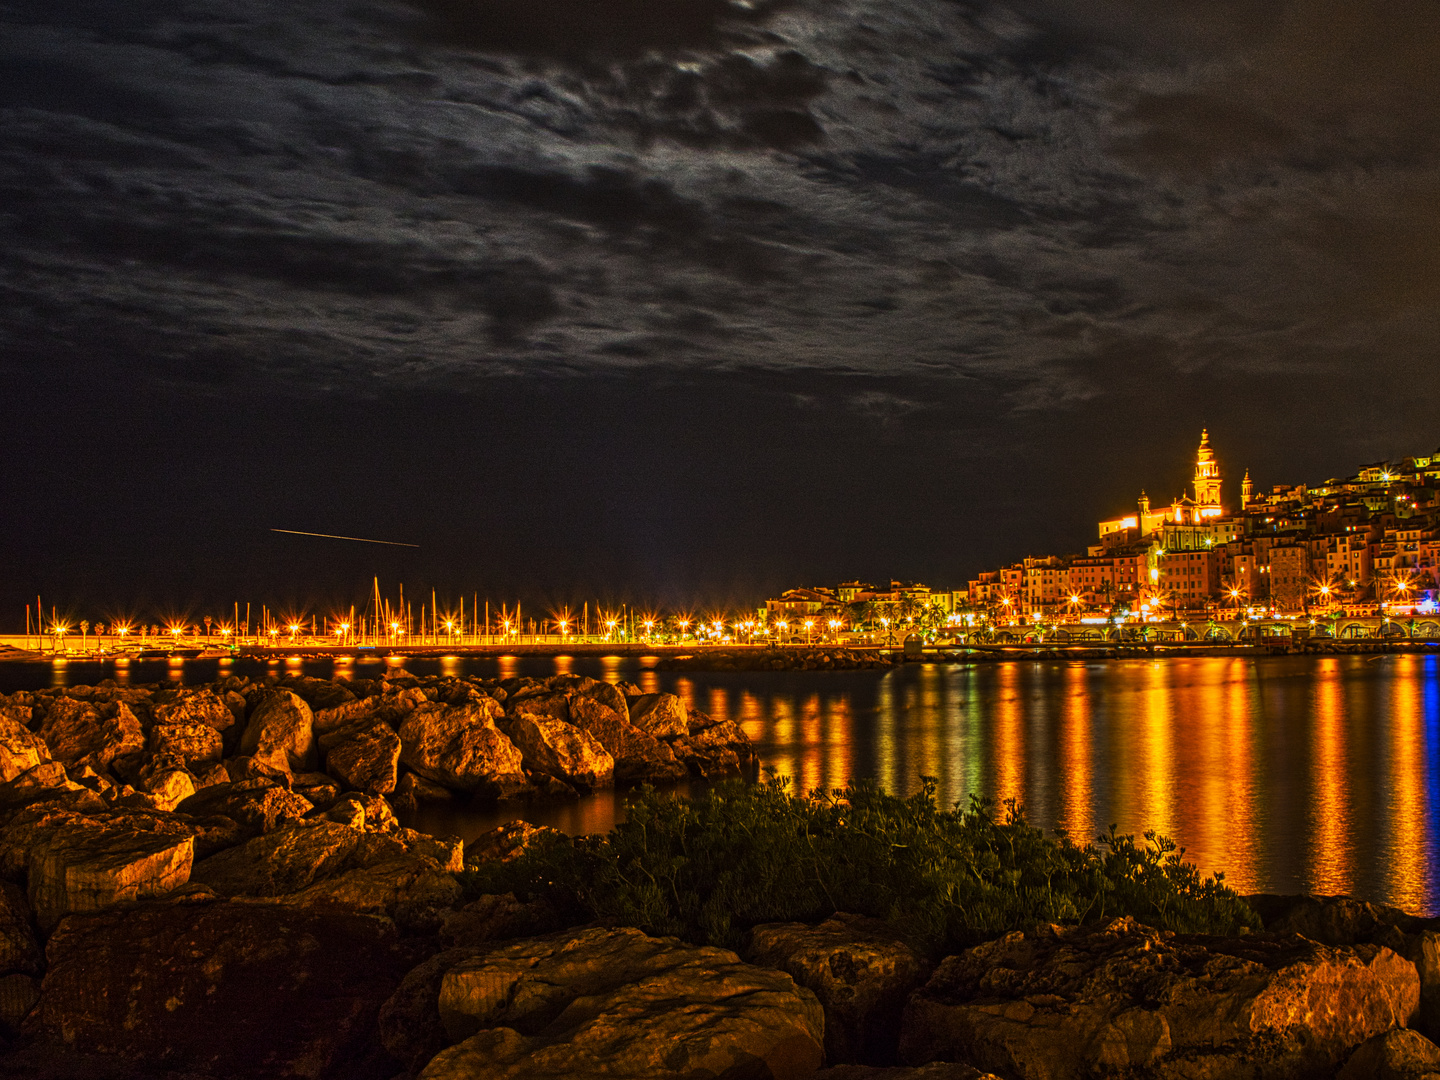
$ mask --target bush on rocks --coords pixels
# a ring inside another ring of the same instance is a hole
[[[1078,846],[1064,836],[1046,838],[1012,802],[998,815],[992,803],[973,798],[968,808],[941,809],[936,803],[934,782],[929,780],[910,798],[895,797],[870,784],[856,784],[832,794],[791,795],[782,780],[759,785],[727,783],[686,801],[643,789],[628,806],[628,820],[605,836],[533,844],[515,860],[478,864],[468,874],[469,895],[510,893],[544,899],[577,922],[591,919],[709,944],[738,947],[747,928],[767,922],[818,922],[839,911],[885,919],[904,940],[931,956],[1037,923],[1088,923],[1129,915],[1166,930],[1230,934],[1259,926],[1257,917],[1219,877],[1203,879],[1168,839],[1148,833],[1144,845],[1113,831],[1096,845]]]

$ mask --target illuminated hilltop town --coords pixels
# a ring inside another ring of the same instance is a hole
[[[938,591],[916,583],[891,582],[887,589],[853,581],[832,589],[795,589],[767,602],[763,615],[768,621],[847,614],[850,623],[897,619],[902,622],[1022,624],[1236,616],[1240,614],[1293,615],[1412,616],[1436,611],[1440,539],[1436,529],[1440,498],[1440,454],[1366,466],[1349,479],[1332,479],[1317,487],[1277,485],[1268,492],[1256,492],[1247,471],[1240,483],[1238,505],[1226,505],[1224,475],[1206,431],[1201,433],[1191,493],[1158,507],[1141,491],[1133,512],[1098,522],[1098,541],[1082,555],[1032,557],[979,575],[964,590]]]

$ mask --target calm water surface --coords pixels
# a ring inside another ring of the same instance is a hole
[[[1242,891],[1349,893],[1429,914],[1440,914],[1440,657],[1394,655],[1378,657],[1197,658],[1093,663],[1008,663],[978,666],[910,665],[882,672],[659,673],[640,659],[408,660],[415,673],[542,674],[567,670],[679,693],[692,706],[739,722],[758,747],[762,776],[787,775],[801,788],[841,786],[850,778],[874,778],[892,791],[911,792],[922,775],[936,777],[945,802],[964,801],[971,792],[1021,801],[1035,823],[1088,839],[1115,822],[1124,833],[1154,828],[1175,838],[1204,872],[1222,871]],[[134,682],[204,682],[225,674],[289,670],[329,676],[332,663],[157,662],[122,668],[85,664],[0,666],[0,690],[117,678]],[[604,831],[623,814],[623,795],[605,793],[565,806],[527,811],[525,817],[577,832]],[[515,813],[455,808],[427,810],[419,826],[471,837]],[[375,676],[379,662],[334,665],[335,675]]]

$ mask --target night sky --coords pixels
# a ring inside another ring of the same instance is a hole
[[[33,594],[78,612],[227,610],[234,599],[318,608],[364,596],[372,579],[544,606],[595,598],[672,605],[735,604],[788,585],[893,575],[951,588],[982,568],[1030,554],[1083,550],[1098,518],[1179,494],[1204,425],[1235,489],[1247,465],[1259,484],[1322,480],[1372,460],[1434,451],[1440,306],[1440,11],[1430,0],[1024,0],[1007,6],[946,0],[422,0],[416,4],[306,0],[25,0],[0,5],[0,625],[14,630]],[[275,527],[412,542],[418,551],[280,536]]]

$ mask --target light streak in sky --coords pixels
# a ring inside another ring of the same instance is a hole
[[[412,548],[419,548],[418,544],[405,543],[353,537],[285,529],[271,528],[272,532],[306,536],[337,539],[391,546],[400,546]]]

